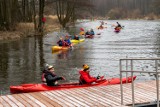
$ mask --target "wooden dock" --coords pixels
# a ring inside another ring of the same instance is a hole
[[[50,91],[36,92],[32,93],[14,94],[10,95],[0,96],[0,107],[48,107],[125,107],[128,105],[132,104],[132,95],[131,84],[123,84],[124,96],[124,105],[121,105],[121,100],[120,85],[113,85],[103,86],[93,87],[74,89],[62,90]],[[135,91],[135,103],[145,103],[154,102],[156,99],[156,82],[154,81],[150,81],[146,82],[140,83],[135,83]]]

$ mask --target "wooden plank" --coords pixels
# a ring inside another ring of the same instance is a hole
[[[88,98],[94,101],[94,105],[96,101],[97,103],[96,102],[97,106],[106,106],[104,105],[108,106],[112,106],[108,103],[107,104],[105,100],[104,102],[104,98],[103,100],[102,97],[86,90],[88,89],[86,88],[82,89],[77,89],[78,92],[79,90],[80,94],[81,92],[83,96],[86,95],[87,97]]]
[[[121,102],[121,101],[120,97],[121,99],[120,87],[115,85],[113,86],[107,87],[109,86],[100,87],[102,90],[102,92],[105,91],[103,92],[110,93],[109,95],[110,95],[112,99],[117,100],[119,101],[117,102]],[[131,102],[132,101],[130,95],[129,97],[127,93],[127,96],[124,96],[124,101],[127,102]],[[125,92],[124,95],[126,94]],[[116,90],[116,91],[115,92],[115,90]],[[114,97],[113,98],[113,96],[114,96]]]
[[[3,103],[5,102],[1,100],[1,97],[0,99],[0,107],[3,107],[2,103]]]
[[[55,95],[53,98],[53,95],[48,93],[47,92],[47,91],[43,92],[40,93],[52,100],[56,102],[62,106],[65,107],[70,107],[62,102],[64,101],[59,101],[59,100],[55,98]]]
[[[32,100],[26,96],[25,97],[26,92],[25,94],[16,94],[19,96],[24,100],[30,104],[30,105],[35,107],[39,107],[39,105]]]
[[[126,98],[124,97],[128,97],[128,99],[132,100],[132,90],[131,92],[130,84],[124,84],[127,88],[128,89],[123,89],[123,99],[125,103],[133,103],[130,101],[131,102],[126,102],[125,100]],[[142,100],[141,98],[138,97],[135,97],[135,101],[142,102],[146,100]],[[120,88],[120,86],[119,85],[115,85],[114,87],[117,88],[121,89]],[[118,92],[121,96],[120,92],[121,91]],[[112,86],[113,91],[114,89]],[[137,94],[140,95],[142,94]],[[143,98],[144,98],[144,97],[143,96]]]
[[[120,104],[120,98],[118,97],[114,97],[116,96],[111,95],[111,91],[109,94],[105,89],[105,92],[102,88],[98,87],[96,87],[88,89],[92,92],[101,96],[104,97],[105,101],[107,97],[108,101],[109,101],[114,104]]]
[[[90,98],[91,98],[96,102],[97,102],[101,105],[106,106],[104,105],[111,106],[113,102],[111,102],[107,99],[99,95],[94,93],[87,90],[87,88],[83,89],[78,89],[78,91],[80,91],[82,93],[86,95]],[[115,103],[117,104],[113,103],[116,105],[116,104],[118,105],[120,104]]]
[[[89,100],[85,97],[81,96],[79,93],[75,92],[72,90],[65,90],[65,92],[74,96],[74,98],[76,98],[81,101],[85,103],[90,106],[94,106],[92,102],[90,101],[92,100]]]
[[[30,99],[34,101],[36,103],[41,107],[48,107],[42,103],[32,96],[30,94],[26,93],[27,94],[23,94],[26,96]]]
[[[12,96],[11,95],[7,95],[7,97],[11,100],[17,105],[20,107],[26,107],[24,105]]]
[[[58,91],[56,92],[62,95],[67,97],[65,98],[67,98],[76,103],[77,104],[79,104],[81,106],[89,107],[89,106],[82,102],[76,99],[74,95],[73,97],[70,93],[70,95],[66,93],[65,94],[66,90],[65,91],[61,90],[62,91]]]
[[[56,102],[51,100],[45,96],[38,92],[34,93],[28,93],[40,101],[44,104],[48,106],[46,107],[63,107],[57,103]]]
[[[21,97],[16,94],[12,94],[12,96],[20,102],[26,107],[31,107],[31,105],[27,102],[21,98]]]
[[[60,97],[61,101],[63,98],[64,101],[69,103],[73,105],[71,106],[82,106],[80,104],[73,102],[75,101],[69,100],[68,96],[65,95],[67,94],[59,94],[59,91],[54,92],[56,91],[51,91],[51,93],[52,93],[57,96],[58,96],[59,99]]]
[[[137,89],[135,90],[134,91],[134,92],[139,94],[140,97],[141,95],[143,99],[146,99],[150,100],[154,99],[148,96],[148,95],[144,93],[144,91]],[[129,88],[125,86],[123,88],[127,90],[127,91],[131,91],[129,92],[132,93],[131,89],[129,90]]]
[[[55,90],[52,94],[52,91],[49,92],[45,92],[47,93],[58,100],[62,102],[66,105],[70,106],[74,106],[75,105],[63,99],[63,97],[62,97],[55,93],[57,92]],[[57,89],[57,91],[58,91],[58,90]]]
[[[108,87],[95,87],[95,88],[92,88],[94,90],[96,89],[98,91],[99,95],[106,97],[109,99],[120,104],[121,103],[121,99],[120,99],[120,93],[117,92],[114,92],[114,89],[113,90],[111,88],[108,88]],[[131,102],[132,101],[127,99],[127,101],[130,101]],[[110,90],[112,90],[111,92]],[[119,92],[120,92],[120,91]],[[119,94],[119,95],[118,94]],[[118,96],[117,95],[118,95]]]
[[[81,92],[77,89],[75,89],[71,91],[75,93],[79,95],[78,96],[82,98],[93,105],[94,106],[105,106],[101,104],[100,105],[99,101],[98,101],[94,98],[88,95]],[[110,106],[109,104],[108,106]],[[96,103],[97,102],[99,103]]]
[[[0,98],[0,102],[2,106],[3,107],[3,106],[6,107],[10,107],[12,106],[7,103],[9,102],[6,102],[3,98],[2,100],[2,95]]]
[[[134,89],[136,89],[134,91],[142,95],[144,95],[142,96],[147,98],[148,95],[143,92],[143,90],[141,90],[135,87]],[[131,88],[126,87],[128,86],[123,86],[123,88],[131,92],[132,94],[132,92]],[[148,98],[151,99],[153,98]]]
[[[10,100],[7,96],[0,96],[10,105],[16,107],[18,107],[15,103]]]

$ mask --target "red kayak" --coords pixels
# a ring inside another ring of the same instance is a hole
[[[115,30],[116,31],[113,31],[117,33],[121,31],[119,30]]]
[[[85,35],[85,38],[90,38],[90,39],[94,38],[94,35]]]
[[[65,84],[61,84],[57,86],[48,86],[44,83],[38,84],[24,84],[17,86],[10,86],[10,92],[13,93],[21,93],[36,92],[41,91],[56,90],[60,90],[64,89],[77,88],[89,87],[96,86],[102,86],[109,85],[120,84],[120,78],[113,78],[111,79],[107,79],[109,80],[103,79],[102,79],[93,84],[88,85],[90,84],[79,85],[79,83],[73,83]],[[132,78],[130,77],[126,78],[122,78],[122,83],[130,83],[132,82]],[[133,80],[137,79],[136,78],[136,76],[133,76]]]
[[[121,29],[122,28],[119,27],[115,28],[114,32],[118,33],[119,31],[120,33]]]

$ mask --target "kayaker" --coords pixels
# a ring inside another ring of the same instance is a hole
[[[56,81],[61,80],[65,80],[65,78],[61,76],[57,76],[54,71],[54,67],[50,65],[49,67],[48,65],[48,68],[47,72],[45,72],[44,76],[46,80],[47,85],[50,86],[54,86],[58,85],[58,82]]]
[[[122,27],[119,23],[118,21],[117,23],[117,27]]]
[[[97,78],[95,77],[90,76],[89,71],[90,73],[89,68],[90,67],[86,64],[83,65],[83,70],[81,70],[79,71],[80,75],[80,77],[79,81],[81,85],[84,84],[92,84],[92,83],[97,81],[100,77],[101,76],[97,76]]]
[[[74,35],[74,39],[73,37],[74,40],[79,40],[80,39],[78,35]]]
[[[116,25],[115,30],[119,30],[123,27],[117,22],[117,27]]]
[[[56,43],[60,46],[64,46],[65,44],[64,40],[62,39],[64,38],[60,38],[60,40]]]
[[[95,35],[94,30],[93,32],[93,28],[92,30],[91,28],[90,35]]]
[[[90,30],[86,30],[88,31],[85,33],[85,36],[90,35]]]
[[[46,80],[44,76],[45,74],[48,70],[49,64],[46,64],[42,72],[42,77],[41,75],[42,82],[44,82],[45,84]]]
[[[103,29],[104,28],[102,24],[97,28],[99,29]]]
[[[67,35],[66,34],[65,38],[64,42],[65,40],[65,46],[71,46],[71,42],[69,36]]]

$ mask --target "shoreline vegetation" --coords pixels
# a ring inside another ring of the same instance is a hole
[[[21,23],[17,24],[14,31],[0,31],[0,41],[5,40],[16,40],[21,38],[24,37],[36,36],[34,28],[34,24],[33,22],[29,23],[27,22],[25,23]],[[49,16],[45,16],[47,21],[46,22],[44,25],[44,34],[51,32],[56,31],[60,29],[60,25],[56,16],[48,15]]]
[[[25,22],[27,23],[21,23],[17,24],[17,27],[16,25],[15,31],[0,31],[0,41],[5,40],[15,40],[19,39],[23,37],[27,37],[36,36],[35,34],[34,27],[34,23],[32,22],[33,23],[29,23]],[[46,23],[44,25],[44,35],[50,32],[59,31],[61,27],[60,23],[59,25],[58,19],[56,15],[52,16],[54,15],[49,15],[44,17],[46,17]],[[143,18],[130,18],[118,19],[121,20],[160,20],[160,16],[149,15],[151,16],[146,16]],[[107,18],[103,17],[99,17],[95,18],[91,18],[87,19],[92,21],[95,20],[116,20],[114,19],[110,19],[108,16]],[[68,24],[71,25],[71,23]]]

